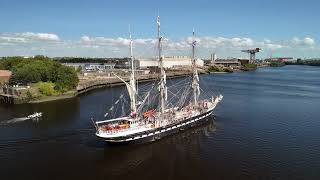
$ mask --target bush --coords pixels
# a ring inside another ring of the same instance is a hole
[[[223,71],[223,70],[216,66],[210,66],[208,69],[209,72],[219,72]]]
[[[270,64],[271,67],[278,67],[285,66],[285,63],[284,62],[276,61],[272,61]]]
[[[33,95],[32,94],[29,90],[27,90],[26,95],[29,100],[32,100],[33,99]]]
[[[257,67],[257,65],[255,64],[244,64],[243,67],[250,69],[256,69]]]
[[[55,89],[54,91],[55,84],[50,82],[40,82],[35,85],[38,89],[39,89],[40,93],[46,96],[50,96],[56,94]]]
[[[225,67],[211,66],[208,68],[209,73],[210,72],[233,72],[233,70],[231,68]]]
[[[225,67],[224,72],[227,72],[230,73],[234,71],[230,68],[226,68]]]

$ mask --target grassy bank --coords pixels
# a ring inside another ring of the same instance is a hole
[[[257,68],[257,64],[243,64],[241,70],[246,71],[250,71],[258,69]]]
[[[217,66],[210,66],[210,68],[209,66],[207,70],[210,74],[210,72],[223,72],[230,73],[234,71],[231,69],[232,68]]]
[[[271,62],[270,63],[270,67],[280,67],[285,66],[285,63],[280,61],[273,61]]]

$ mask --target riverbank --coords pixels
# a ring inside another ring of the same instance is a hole
[[[46,96],[36,100],[32,100],[26,103],[40,103],[44,102],[53,101],[65,99],[73,98],[77,96],[78,95],[77,91],[69,91],[69,92],[62,94],[54,96]]]
[[[303,65],[316,66],[320,66],[320,60],[318,59],[316,59],[304,60],[299,59],[295,62],[285,62],[285,65]]]
[[[74,90],[70,90],[62,93],[47,95],[43,95],[37,91],[33,91],[32,88],[29,89],[19,95],[11,95],[5,94],[0,92],[0,103],[11,104],[39,103],[59,100],[66,99],[74,98],[82,94],[95,89],[107,87],[120,86],[125,84],[116,77],[108,73],[101,73],[93,72],[91,73],[83,73],[78,75],[79,81],[78,85]],[[211,66],[206,66],[201,69],[198,69],[199,74],[213,73],[225,73],[240,72],[251,71],[256,70],[260,66],[241,68],[243,69],[233,69],[229,67]],[[192,74],[190,69],[179,70],[169,71],[169,69],[166,73],[168,79],[183,77]],[[159,76],[157,73],[150,73],[146,74],[140,74],[136,76],[138,82],[147,82],[157,80]],[[129,74],[122,74],[122,79],[129,82]],[[33,93],[29,94],[28,95],[28,91]]]
[[[206,71],[209,73],[231,73],[235,71],[231,68],[229,67],[228,67],[213,65],[205,67]]]
[[[23,93],[19,95],[10,95],[0,92],[0,102],[6,104],[16,104],[35,103],[39,103],[59,100],[73,98],[79,95],[92,90],[105,87],[120,86],[125,84],[115,76],[110,76],[106,74],[96,73],[86,73],[86,75],[79,75],[79,82],[76,89],[65,92],[60,94],[47,96],[43,96],[29,97],[27,93]],[[144,74],[135,76],[139,82],[147,82],[156,80],[160,76],[155,73],[153,74]],[[188,76],[192,73],[189,71],[167,71],[167,78],[169,79],[183,77]],[[121,78],[128,82],[130,77],[125,76]],[[25,92],[31,92],[28,88]],[[200,73],[205,73],[204,71],[200,71]]]

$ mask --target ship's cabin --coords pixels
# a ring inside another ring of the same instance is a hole
[[[138,126],[140,123],[141,122],[137,119],[133,119],[128,117],[121,117],[123,118],[109,119],[111,120],[100,121],[96,122],[96,124],[99,128],[101,130],[105,131],[122,130],[129,129],[129,128]]]

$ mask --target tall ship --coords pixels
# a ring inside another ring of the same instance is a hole
[[[123,113],[112,119],[109,112],[106,113],[103,120],[96,120],[92,119],[94,125],[96,129],[96,136],[107,142],[114,143],[122,143],[145,142],[158,140],[162,138],[199,125],[208,121],[218,103],[222,100],[223,96],[220,94],[208,96],[204,98],[199,98],[203,91],[200,86],[200,81],[197,68],[195,53],[196,43],[194,30],[192,36],[192,55],[190,59],[191,63],[192,73],[189,78],[182,78],[182,83],[176,82],[170,86],[167,85],[166,76],[166,71],[164,67],[164,59],[162,55],[162,43],[163,39],[160,33],[160,16],[157,19],[157,60],[159,64],[159,79],[152,84],[148,86],[148,90],[143,93],[138,86],[136,75],[135,60],[133,56],[133,43],[130,32],[130,64],[131,68],[130,75],[130,79],[128,82],[116,74],[115,76],[125,83],[129,95],[129,99],[127,103],[130,107],[130,112],[125,113],[124,107],[122,106]],[[118,104],[126,101],[122,93],[118,100],[113,104]],[[113,111],[115,107],[113,106],[108,111]]]

